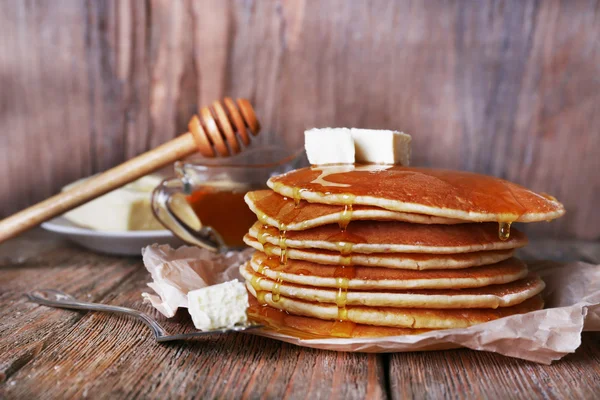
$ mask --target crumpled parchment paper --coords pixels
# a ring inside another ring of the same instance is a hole
[[[536,362],[547,364],[575,351],[581,343],[582,330],[600,331],[600,266],[579,262],[564,264],[542,261],[529,264],[530,269],[539,273],[547,284],[544,294],[546,309],[508,317],[462,329],[453,329],[428,332],[423,334],[374,338],[340,339],[300,339],[270,331],[254,330],[253,333],[301,346],[338,351],[361,352],[402,352],[461,347],[492,352]],[[167,317],[172,317],[179,307],[187,307],[187,292],[209,285],[241,278],[238,271],[239,265],[250,257],[253,250],[223,254],[215,254],[199,248],[184,246],[178,249],[173,249],[166,245],[152,245],[142,250],[144,264],[154,280],[148,284],[157,294],[142,293],[143,298]]]

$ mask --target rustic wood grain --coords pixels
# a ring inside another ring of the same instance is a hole
[[[22,252],[17,259],[9,258],[3,259],[0,265],[0,316],[0,370],[0,382],[4,381],[35,357],[47,346],[57,339],[56,332],[63,330],[67,331],[82,317],[82,313],[61,313],[56,309],[46,309],[28,302],[22,294],[37,288],[57,288],[90,301],[97,301],[120,284],[121,280],[139,267],[137,261],[98,256],[90,259],[85,252],[64,245],[44,246],[44,240],[28,240],[30,246],[37,247],[40,251],[34,255],[25,256]],[[5,243],[0,248],[0,254],[4,253],[8,247]],[[12,249],[19,250],[18,241]]]
[[[418,398],[447,399],[521,399],[596,399],[600,389],[600,335],[596,333],[584,334],[582,345],[575,354],[569,355],[559,362],[546,366],[517,360],[490,353],[477,354],[470,350],[453,350],[441,352],[399,353],[390,355],[390,386],[393,399]]]
[[[441,353],[399,353],[390,355],[389,364],[389,377],[392,398],[401,399],[405,398],[502,399],[519,398],[542,399],[595,399],[600,391],[600,333],[583,333],[582,345],[576,352],[549,366],[545,366],[513,359],[492,353],[482,353],[475,356],[473,351],[464,349],[448,351]],[[596,264],[600,262],[600,243],[569,240],[555,240],[547,239],[534,241],[524,248],[519,250],[518,256],[526,260],[549,259],[562,262],[583,261]]]
[[[9,322],[0,333],[0,352],[11,346],[17,345],[19,358],[6,368],[3,390],[6,398],[171,398],[175,397],[198,398],[385,398],[383,361],[376,355],[339,353],[305,349],[255,336],[238,334],[163,345],[154,341],[147,327],[135,320],[122,316],[93,313],[84,314],[66,310],[55,310],[20,302],[18,306],[12,305],[4,314],[26,309],[32,314]],[[70,257],[72,266],[60,273],[77,281],[66,283],[59,280],[56,285],[85,299],[88,292],[95,301],[126,306],[148,311],[164,323],[166,330],[177,332],[194,329],[188,318],[182,314],[174,322],[166,321],[147,305],[142,304],[140,292],[144,290],[149,276],[139,261],[95,257],[81,251],[72,251],[68,254],[47,254],[45,258],[51,263],[57,258]],[[11,282],[19,282],[18,286],[8,291],[0,301],[6,305],[31,283],[30,275],[39,273],[34,266],[22,265],[0,283],[3,289]],[[93,258],[96,265],[103,264],[103,273],[89,274],[91,267],[81,265],[80,260]],[[54,268],[44,268],[44,280],[33,285],[49,286],[48,279],[56,279],[58,270]],[[102,291],[96,286],[93,295],[89,286],[94,283],[102,286]],[[54,332],[51,337],[44,336],[43,329]],[[55,323],[49,327],[46,318],[51,318]],[[28,344],[35,339],[38,347]],[[79,287],[87,281],[88,287]]]
[[[109,167],[182,133],[189,118],[198,107],[226,94],[252,99],[264,127],[260,142],[282,141],[291,147],[301,146],[303,128],[315,126],[350,126],[402,129],[414,135],[414,164],[472,170],[497,175],[555,195],[567,205],[567,216],[553,224],[532,226],[528,231],[563,237],[596,238],[600,236],[600,214],[595,212],[595,200],[600,192],[600,159],[594,152],[600,145],[600,44],[599,1],[434,1],[384,0],[361,2],[301,0],[287,1],[152,0],[135,2],[67,0],[58,5],[50,0],[4,0],[0,5],[0,178],[7,189],[0,192],[0,216],[4,216],[53,194],[66,183]]]

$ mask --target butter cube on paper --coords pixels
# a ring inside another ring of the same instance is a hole
[[[249,307],[248,296],[245,285],[237,280],[233,280],[219,284],[214,285],[191,291],[188,294],[188,309],[196,328],[203,331],[225,328],[230,328],[238,324],[243,324],[247,322],[247,308]]]

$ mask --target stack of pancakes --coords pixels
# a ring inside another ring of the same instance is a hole
[[[510,226],[513,221],[530,222],[554,219],[564,214],[564,206],[551,196],[532,192],[518,185],[492,177],[470,173],[395,166],[360,165],[308,167],[271,178],[267,184],[272,190],[248,192],[245,200],[258,219],[243,240],[257,250],[250,261],[239,268],[254,299],[249,315],[254,319],[283,331],[289,328],[312,335],[349,337],[417,333],[433,329],[460,328],[510,315],[541,309],[544,283],[538,276],[529,273],[525,264],[513,256],[514,250],[528,244],[525,235]]]

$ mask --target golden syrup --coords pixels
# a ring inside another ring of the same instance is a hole
[[[269,235],[268,230],[268,225],[263,224],[259,229],[259,231],[257,235],[257,239],[261,245],[265,245],[266,241],[266,237]]]
[[[356,268],[353,266],[337,266],[334,271],[334,275],[338,278],[343,279],[345,279],[345,281],[340,281],[341,284],[345,283],[343,282],[349,282],[349,280],[355,278],[356,274]],[[347,287],[347,283],[345,284]]]
[[[281,277],[281,272],[277,270],[277,276],[276,281],[273,287],[271,292],[272,294],[272,298],[273,302],[278,302],[280,299],[280,288],[281,284],[283,281]]]
[[[336,301],[335,299],[336,304],[339,308],[343,308],[346,306],[347,298],[348,280],[345,278],[337,278],[338,284],[338,291],[336,295]],[[340,284],[339,282],[344,282]]]
[[[264,245],[263,243],[263,249],[265,253],[268,257],[272,257],[277,256],[277,255],[274,250],[278,247],[274,245],[269,243],[265,243]]]
[[[268,218],[269,218],[267,214],[263,212],[259,211],[257,211],[257,216],[259,221],[265,226],[267,225]]]
[[[186,200],[200,221],[203,226],[208,226],[214,229],[228,246],[235,247],[240,247],[245,245],[242,239],[244,235],[256,219],[255,214],[249,209],[244,200],[245,194],[249,188],[245,188],[233,190],[208,185],[200,187],[188,196],[186,196]]]
[[[323,195],[327,193],[337,196],[332,204],[343,205],[351,203],[356,204],[356,199],[351,201],[352,196],[361,197],[367,196],[390,200],[390,210],[405,211],[403,204],[416,202],[421,205],[441,210],[456,210],[486,214],[502,215],[515,222],[525,213],[540,213],[553,212],[561,208],[551,197],[545,197],[514,184],[494,177],[467,172],[397,166],[389,166],[377,169],[359,165],[346,168],[333,167],[303,168],[272,178],[270,182],[276,192],[294,187]],[[359,204],[374,205],[363,200]],[[347,199],[340,198],[349,193]],[[449,188],[453,195],[449,196]]]
[[[268,305],[266,303],[265,296],[267,292],[265,291],[257,291],[257,300],[260,305],[264,306]]]
[[[310,171],[320,172],[320,174],[313,179],[310,183],[318,185],[324,187],[349,187],[352,185],[343,183],[332,182],[325,179],[330,175],[339,174],[347,172],[354,170],[354,165],[341,165],[338,166],[310,167]],[[275,182],[273,187],[274,192],[279,192],[279,188],[283,187],[286,183],[279,182]],[[280,185],[276,187],[275,185]]]
[[[336,278],[336,286],[338,289],[335,302],[338,308],[338,320],[343,320],[347,319],[346,302],[347,304],[347,293],[350,279],[354,277],[356,272],[354,266],[339,266],[335,268],[334,274]]]
[[[352,265],[352,256],[350,255],[340,255],[340,261],[339,261],[342,266],[348,267]]]
[[[301,197],[301,191],[303,191],[299,188],[295,187],[293,189],[293,199],[295,207],[298,207],[300,203]]]
[[[346,193],[341,195],[342,200],[342,204],[352,206],[356,197],[355,195]]]
[[[346,256],[352,253],[352,248],[353,250],[354,243],[350,242],[339,242],[336,244],[341,254],[341,255]]]
[[[310,339],[325,338],[329,336],[329,329],[321,328],[321,332],[312,332],[311,327],[307,327],[303,322],[298,323],[298,320],[304,321],[306,317],[298,317],[291,315],[286,312],[261,303],[258,299],[255,302],[251,297],[248,312],[248,316],[251,321],[264,325],[269,329],[279,333],[303,339]],[[318,323],[328,326],[333,324],[332,322],[319,320]]]
[[[265,265],[265,269],[277,270],[280,264],[279,263],[279,257],[274,255],[266,258],[262,263]]]
[[[338,320],[342,321],[347,319],[347,312],[346,308],[347,298],[347,287],[339,287],[336,296],[336,304],[338,308]]]
[[[279,236],[279,248],[281,249],[280,256],[280,260],[279,262],[281,266],[285,266],[287,263],[287,257],[286,230],[281,230]]]
[[[346,204],[345,206],[344,204],[344,209],[341,214],[340,219],[338,222],[339,226],[342,231],[346,230],[352,218],[353,208],[352,204]]]
[[[257,293],[262,290],[261,289],[260,282],[263,278],[255,275],[253,275],[250,282],[251,284],[251,285]]]
[[[268,261],[269,260],[268,258],[260,262],[257,272],[262,275],[264,275],[265,271],[270,268]]]
[[[511,222],[499,222],[499,236],[500,240],[504,241],[508,240],[510,236],[510,232]]]
[[[356,327],[356,323],[349,321],[335,321],[332,326],[330,332],[330,336],[336,337],[349,338],[353,336],[353,333]]]

